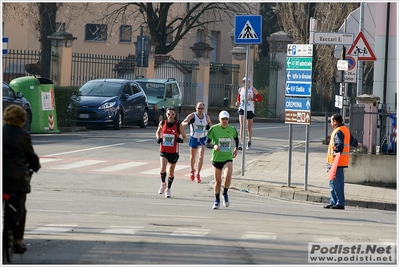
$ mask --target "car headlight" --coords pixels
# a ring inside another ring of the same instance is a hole
[[[99,109],[104,109],[113,108],[111,107],[115,106],[116,102],[108,102],[106,103],[105,103],[98,108]]]
[[[157,109],[157,105],[155,104],[148,104],[148,108],[152,110],[152,109],[156,110]]]

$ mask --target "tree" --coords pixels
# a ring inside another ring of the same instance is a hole
[[[109,3],[104,11],[102,15],[102,19],[108,25],[112,27],[116,22],[125,23],[129,21],[134,21],[136,25],[145,26],[153,44],[155,45],[155,54],[166,54],[172,51],[187,34],[193,30],[202,29],[206,30],[208,25],[222,23],[228,18],[232,18],[238,14],[250,14],[253,9],[250,3],[228,3],[202,2],[180,3],[176,2],[154,3],[147,2],[143,3],[132,2],[130,3]],[[167,42],[167,38],[169,34],[173,34],[173,38],[171,42]]]
[[[350,13],[359,7],[359,3],[340,3],[336,2],[322,3],[293,3],[276,3],[275,9],[279,23],[284,31],[291,34],[298,44],[305,44],[309,43],[309,23],[311,17],[318,21],[317,32],[337,32],[344,21]],[[334,92],[332,89],[335,80],[336,60],[334,56],[334,45],[315,45],[313,55],[313,80],[316,85],[316,93],[322,96],[321,101],[317,101],[321,104],[322,111],[326,111],[333,97]]]
[[[56,19],[57,11],[66,4],[62,3],[57,3],[45,2],[41,3],[33,2],[7,2],[2,4],[3,6],[3,20],[9,21],[12,20],[17,21],[22,25],[31,24],[34,32],[34,34],[40,43],[41,59],[39,63],[43,66],[42,77],[50,77],[51,57],[51,40],[46,37],[61,29],[57,28]],[[70,12],[72,13],[79,14],[87,7],[87,3],[79,6],[79,12]],[[73,6],[70,6],[66,9],[70,10]],[[71,16],[71,21],[75,16]]]
[[[262,17],[262,34],[263,38],[262,42],[259,46],[259,58],[264,59],[268,58],[269,54],[269,49],[270,51],[268,40],[267,42],[267,37],[270,37],[271,34],[276,32],[280,30],[280,27],[279,27],[276,13],[274,12],[275,4],[273,3],[260,3],[260,14]]]

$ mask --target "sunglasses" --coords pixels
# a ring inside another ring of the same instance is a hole
[[[203,110],[205,108],[196,108],[199,110]]]
[[[175,116],[175,114],[168,113],[167,116]]]
[[[227,118],[221,118],[221,120],[230,120]]]

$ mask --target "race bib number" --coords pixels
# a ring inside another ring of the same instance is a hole
[[[163,141],[163,146],[172,147],[174,146],[175,136],[176,135],[168,134],[164,134]]]
[[[207,126],[203,125],[196,125],[195,133],[203,134],[205,131],[205,127]]]
[[[220,149],[220,151],[225,152],[229,152],[231,151],[230,147],[231,149],[231,139],[229,138],[219,138],[219,142],[218,145]]]

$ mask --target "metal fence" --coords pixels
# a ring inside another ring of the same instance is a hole
[[[72,53],[72,62],[70,84],[72,86],[80,86],[90,80],[100,78],[117,78],[134,79],[137,75],[134,70],[136,65],[136,60],[134,55],[122,56],[117,56],[81,53]],[[197,85],[193,80],[193,76],[198,69],[199,63],[194,61],[175,60],[169,56],[165,55],[155,55],[155,65],[154,78],[174,78],[178,81],[182,91],[184,105],[193,107],[196,103]],[[209,105],[218,106],[231,106],[234,93],[238,88],[239,84],[232,84],[232,76],[235,72],[239,72],[239,65],[216,63],[211,63],[210,68],[209,99]],[[48,60],[50,68],[49,80],[56,80],[53,69],[56,55],[46,56],[41,55],[40,51],[25,51],[11,50],[7,55],[3,56],[3,80],[8,82],[15,78],[28,75],[25,70],[25,64],[39,63],[42,64]]]
[[[134,73],[135,57],[130,55],[128,56],[115,56],[94,54],[74,53],[72,55],[72,65],[71,86],[80,86],[86,82],[93,79],[106,78],[118,78],[133,79],[135,78]]]
[[[9,50],[7,55],[3,55],[2,65],[3,73],[3,81],[8,83],[12,80],[16,78],[26,76],[30,74],[26,72],[25,67],[26,64],[38,64],[42,73],[40,73],[40,76],[48,78],[53,81],[54,75],[53,70],[54,66],[54,62],[56,59],[56,55],[52,54],[48,55],[42,54],[41,51],[17,50]],[[47,76],[43,71],[44,67],[47,68]]]

